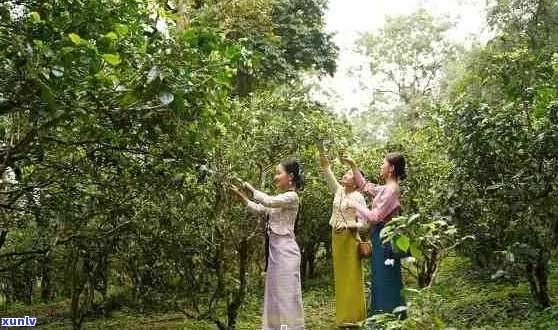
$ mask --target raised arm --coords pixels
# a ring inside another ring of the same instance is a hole
[[[363,176],[358,168],[354,167],[352,170],[355,183],[360,191],[363,193],[372,197],[375,197],[377,193],[377,185],[373,183],[367,181]]]
[[[377,193],[377,185],[366,181],[361,172],[357,166],[354,160],[349,156],[344,156],[343,160],[346,164],[350,166],[353,173],[354,180],[357,187],[361,192],[372,197],[375,197]]]
[[[366,208],[366,202],[364,196],[361,194],[357,194],[355,200],[356,201],[358,205],[360,205]],[[358,210],[357,211],[357,222],[365,221],[363,217],[359,217]]]
[[[269,213],[269,209],[266,207],[260,204],[250,201],[248,201],[246,205],[249,212],[256,214],[267,214]]]
[[[357,217],[361,219],[375,223],[384,221],[395,211],[400,207],[399,196],[398,192],[394,189],[391,189],[381,196],[377,196],[381,200],[375,201],[374,206],[371,210],[359,204],[355,203],[353,205],[357,212]]]
[[[242,191],[235,186],[231,186],[230,190],[236,197],[239,201],[246,205],[247,208],[249,212],[257,214],[265,214],[269,213],[269,209],[262,205],[254,202],[249,199]]]
[[[331,169],[330,163],[328,157],[323,149],[321,149],[320,152],[320,164],[322,168],[325,178],[329,188],[335,193],[340,187],[340,186],[335,177]]]
[[[290,191],[276,195],[272,196],[258,190],[253,189],[253,198],[257,201],[262,205],[266,207],[273,208],[296,208],[298,205],[298,196],[295,191]]]
[[[243,188],[249,190],[253,194],[252,198],[257,202],[265,207],[270,208],[294,208],[298,207],[298,197],[297,193],[293,191],[289,191],[276,195],[272,196],[258,190],[248,183],[244,181]]]

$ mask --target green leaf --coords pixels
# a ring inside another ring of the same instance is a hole
[[[68,35],[70,39],[74,44],[79,45],[83,43],[84,41],[80,36],[75,33],[71,33]]]
[[[181,112],[185,110],[186,108],[186,102],[184,98],[181,94],[176,94],[175,96],[174,94],[174,99],[171,105],[173,110],[176,110],[177,112]]]
[[[94,73],[94,77],[100,81],[102,81],[106,79],[105,75],[103,71],[100,71],[95,74]]]
[[[138,49],[138,51],[139,53],[144,55],[147,54],[147,45],[149,45],[145,42],[143,43],[142,43]]]
[[[224,72],[225,73],[218,74],[214,79],[215,82],[219,84],[224,85],[228,87],[230,87],[231,81],[231,76]]]
[[[130,105],[136,102],[137,102],[138,98],[133,92],[126,92],[123,96],[121,100],[120,99],[120,104],[124,105],[122,106]]]
[[[110,32],[106,34],[105,33],[104,37],[111,40],[116,40],[118,39],[118,35],[114,32]]]
[[[225,50],[225,55],[229,60],[234,61],[239,59],[241,55],[241,51],[240,49],[236,47],[230,46]]]
[[[63,47],[61,50],[62,54],[67,54],[72,52],[77,48],[71,47]]]
[[[36,24],[41,22],[41,18],[39,13],[34,11],[29,13],[29,18],[32,23]]]
[[[410,251],[411,255],[417,258],[421,256],[422,254],[420,249],[417,244],[412,243],[410,247]]]
[[[114,66],[116,66],[121,63],[121,60],[119,55],[117,54],[103,54],[102,57],[105,61]]]
[[[540,105],[535,108],[534,113],[535,117],[539,119],[547,115],[549,108],[545,106],[541,105]]]
[[[220,134],[225,135],[227,133],[227,129],[226,129],[225,125],[221,124],[223,123],[217,122],[216,121],[215,126]]]
[[[396,244],[399,249],[403,251],[408,251],[408,250],[410,246],[410,241],[409,237],[405,235],[400,235],[396,240]]]
[[[121,37],[127,35],[129,31],[129,27],[127,25],[123,24],[116,24],[115,27],[116,32],[121,36]]]
[[[177,173],[179,174],[175,174],[172,178],[172,181],[176,183],[176,182],[180,182],[180,181],[184,180],[185,175],[182,173]]]
[[[41,91],[41,101],[48,105],[48,108],[53,109],[55,105],[55,99],[51,89],[46,84],[42,84],[40,89]]]

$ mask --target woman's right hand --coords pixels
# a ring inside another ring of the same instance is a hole
[[[320,164],[322,168],[326,168],[330,166],[330,162],[328,157],[325,151],[321,150],[319,154],[320,160]]]
[[[324,146],[321,144],[320,144],[316,147],[318,147],[320,161],[320,165],[322,168],[326,168],[330,166],[330,162],[326,151]]]
[[[350,155],[347,154],[343,156],[343,162],[352,168],[356,168],[356,164],[354,160]]]
[[[246,197],[244,195],[240,190],[240,189],[234,185],[231,185],[229,188],[229,190],[232,194],[237,200],[242,200]]]

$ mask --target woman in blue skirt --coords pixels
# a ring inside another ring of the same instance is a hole
[[[390,153],[386,157],[380,171],[380,178],[384,181],[384,185],[377,185],[366,181],[360,173],[353,159],[347,157],[343,160],[352,168],[355,182],[361,192],[374,198],[370,210],[356,203],[353,205],[357,211],[357,216],[372,223],[371,239],[372,243],[371,268],[371,291],[368,312],[369,316],[384,313],[392,313],[398,306],[405,306],[405,301],[402,295],[403,284],[402,284],[400,260],[392,258],[382,243],[380,232],[383,227],[400,209],[400,189],[399,182],[405,179],[405,159],[400,153]],[[398,317],[405,318],[407,313],[401,313]]]

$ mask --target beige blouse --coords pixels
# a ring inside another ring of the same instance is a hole
[[[353,225],[358,222],[355,208],[349,208],[347,204],[350,199],[364,206],[367,205],[363,196],[359,191],[354,191],[347,194],[343,186],[338,183],[330,167],[328,167],[324,172],[327,183],[330,188],[334,193],[332,213],[329,223],[335,231],[336,230],[342,228],[344,224],[347,225]]]
[[[299,207],[299,197],[295,191],[289,191],[272,196],[257,190],[254,190],[253,199],[257,202],[249,201],[246,208],[253,213],[264,214],[269,215],[269,229],[274,233],[278,235],[288,235],[294,237],[294,227]]]

